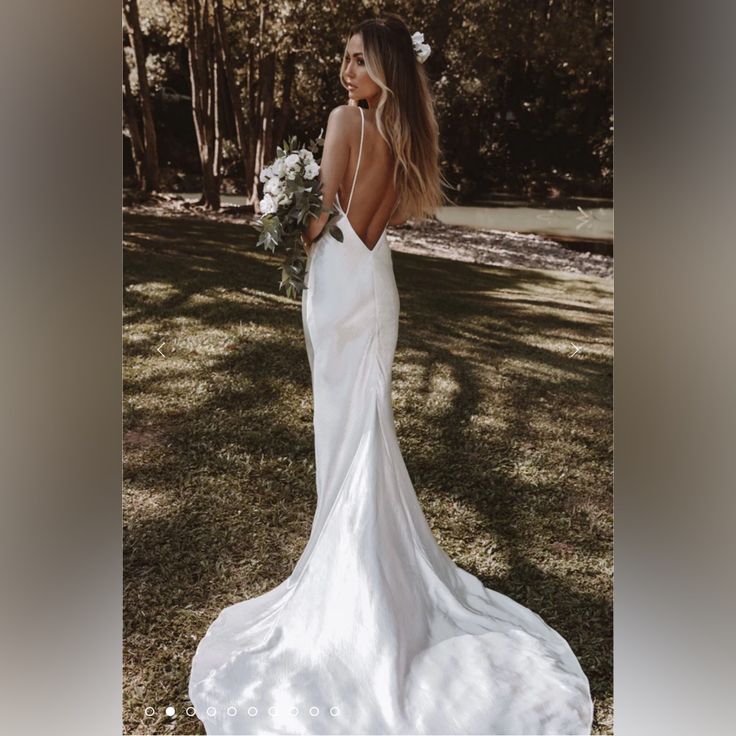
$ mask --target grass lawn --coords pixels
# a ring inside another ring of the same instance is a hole
[[[310,377],[302,330],[300,304],[278,293],[277,259],[254,247],[256,233],[248,226],[184,217],[163,217],[125,212],[124,421],[124,729],[128,734],[204,734],[198,719],[186,715],[189,666],[197,643],[223,606],[266,592],[289,576],[307,541],[316,502]],[[612,733],[612,606],[613,592],[612,281],[548,271],[500,268],[393,252],[401,303],[400,332],[393,376],[394,409],[400,444],[421,505],[439,543],[458,565],[538,613],[569,641],[590,680],[596,708],[595,733]],[[173,719],[163,713],[169,704],[177,710]]]

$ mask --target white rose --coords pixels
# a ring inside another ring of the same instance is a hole
[[[299,166],[300,162],[300,156],[296,153],[292,153],[286,157],[285,161],[285,165],[287,169],[291,170],[295,169]]]
[[[275,213],[277,210],[277,205],[274,199],[270,194],[266,194],[260,202],[260,209],[263,215]]]
[[[270,167],[264,167],[261,171],[259,177],[260,182],[265,182],[268,178],[272,176],[272,171]]]
[[[281,193],[283,186],[281,180],[273,176],[264,186],[264,192],[273,195],[277,195]]]
[[[429,56],[431,52],[430,46],[426,44],[421,44],[418,49],[417,54],[418,60],[423,64]]]
[[[316,162],[312,161],[305,166],[305,173],[304,175],[307,180],[312,180],[318,175],[319,171],[319,166]]]
[[[428,44],[424,43],[424,37],[422,32],[415,32],[412,36],[412,41],[415,53],[420,63],[424,63],[431,53],[431,48]]]
[[[284,172],[284,158],[277,158],[271,166],[272,176],[283,176]]]
[[[284,190],[277,196],[278,206],[291,205],[293,200],[293,195],[287,194]]]
[[[314,157],[311,151],[307,149],[301,149],[300,154],[302,161],[308,164],[314,161]]]

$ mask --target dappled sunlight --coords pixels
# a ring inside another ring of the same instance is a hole
[[[171,283],[155,281],[148,282],[129,284],[125,287],[125,291],[129,293],[135,293],[146,299],[147,302],[152,304],[166,300],[180,293],[178,289]]]
[[[427,520],[444,550],[487,585],[513,597],[569,631],[588,662],[611,644],[605,640],[610,611],[611,477],[612,295],[592,278],[474,264],[397,252],[392,255],[401,302],[399,337],[392,373],[392,397],[400,447]],[[301,322],[301,304],[279,293],[274,259],[238,245],[250,236],[231,224],[169,220],[160,225],[160,237],[138,240],[144,250],[126,251],[124,354],[124,403],[127,626],[132,634],[153,623],[141,620],[134,608],[144,599],[156,625],[177,620],[193,626],[184,605],[210,613],[226,603],[267,591],[288,576],[305,546],[316,506],[311,381]],[[157,232],[157,222],[136,219],[136,231]],[[575,358],[568,339],[582,348]],[[603,657],[597,676],[608,666]]]
[[[276,293],[273,291],[267,291],[250,288],[244,288],[242,292],[251,296],[258,297],[258,303],[281,304],[294,306],[295,302],[294,300],[280,293]]]
[[[217,274],[220,270],[215,266],[210,266],[194,265],[191,269],[194,273],[209,274]]]
[[[228,305],[271,305],[277,303],[294,305],[292,299],[269,292],[246,288],[235,290],[222,287],[216,287],[207,291],[190,295],[186,302],[187,306],[208,306],[215,305],[221,309],[226,310]]]
[[[163,519],[168,515],[174,515],[178,512],[171,504],[167,494],[150,488],[139,488],[128,486],[123,493],[123,502],[129,510],[126,516],[126,524],[129,526],[136,523],[142,519]]]
[[[432,413],[446,411],[452,407],[456,398],[460,391],[460,387],[452,369],[448,364],[436,363],[431,367],[427,389],[428,394],[426,408]]]

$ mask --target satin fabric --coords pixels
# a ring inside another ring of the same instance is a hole
[[[369,251],[342,211],[337,223],[345,235],[342,244],[327,233],[314,243],[307,262],[306,289],[302,298],[303,325],[313,387],[317,502],[310,538],[290,577],[266,594],[225,608],[199,643],[192,665],[188,694],[209,734],[590,734],[593,710],[588,681],[566,640],[529,609],[490,589],[454,563],[438,545],[424,517],[398,445],[391,400],[391,371],[398,334],[399,298],[385,229],[374,249]]]

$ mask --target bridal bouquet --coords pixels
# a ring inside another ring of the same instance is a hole
[[[280,288],[285,288],[287,295],[294,299],[304,288],[306,257],[302,243],[302,234],[307,228],[310,217],[319,217],[321,212],[339,213],[335,207],[323,208],[322,182],[318,176],[320,168],[319,160],[324,141],[321,130],[320,135],[305,146],[298,144],[294,136],[277,148],[277,158],[260,172],[259,178],[264,184],[264,196],[260,202],[261,216],[255,226],[260,234],[256,245],[275,253],[277,247],[284,252],[283,260],[279,268],[281,272]],[[339,228],[328,221],[326,227],[336,240],[343,242],[343,234]]]

